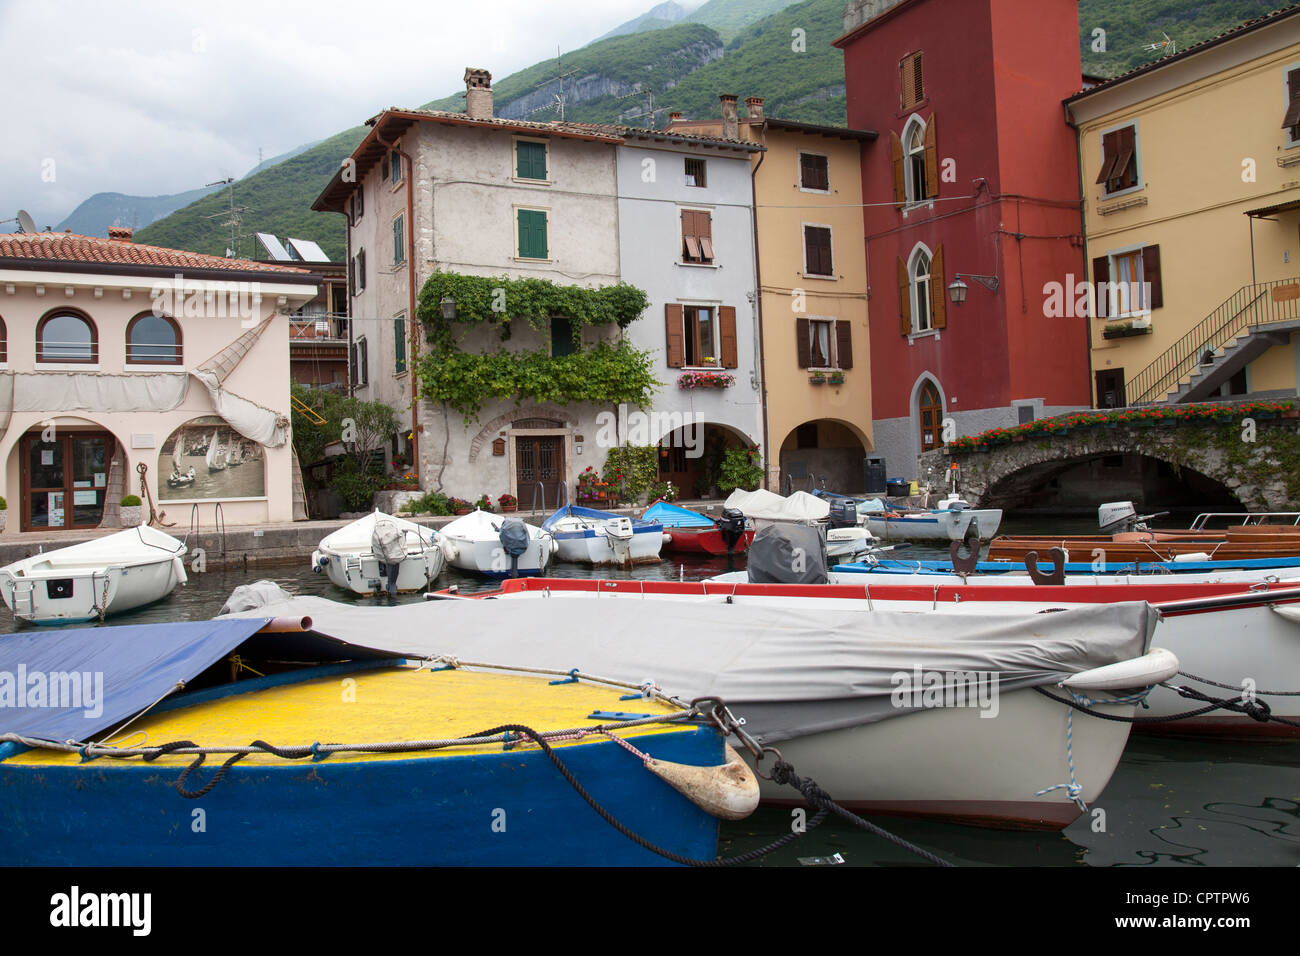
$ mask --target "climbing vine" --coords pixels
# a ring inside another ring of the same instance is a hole
[[[609,449],[603,469],[603,480],[620,488],[619,499],[625,501],[635,500],[658,479],[658,447],[653,445],[645,446],[624,445]]]

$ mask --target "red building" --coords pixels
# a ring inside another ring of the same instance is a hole
[[[890,475],[913,476],[918,454],[951,438],[1091,404],[1086,318],[1061,307],[1061,287],[1085,280],[1077,147],[1061,101],[1081,87],[1077,0],[854,0],[845,11],[845,34],[833,42],[844,51],[849,127],[879,130],[879,139],[863,147],[862,171],[867,254],[875,447]],[[942,434],[945,417],[955,423],[955,436]]]

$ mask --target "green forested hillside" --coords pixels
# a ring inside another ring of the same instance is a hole
[[[681,23],[603,40],[563,56],[563,68],[577,74],[566,81],[566,120],[645,123],[628,115],[645,108],[645,97],[625,95],[630,89],[654,89],[654,107],[680,110],[688,117],[715,117],[718,93],[764,96],[768,115],[817,123],[844,124],[845,103],[842,53],[829,42],[841,34],[845,0],[710,0]],[[1080,0],[1080,45],[1085,73],[1112,77],[1156,58],[1159,54],[1142,48],[1168,33],[1180,51],[1274,8],[1281,0]],[[310,204],[366,130],[360,126],[335,136],[291,159],[237,183],[236,200],[249,209],[242,215],[246,232],[263,231],[317,240],[336,260],[346,254],[343,217],[310,212]],[[220,255],[229,246],[229,230],[217,216],[228,202],[225,191],[205,197],[138,232],[138,240]],[[496,113],[545,120],[558,118],[554,109],[539,109],[550,101],[557,60],[549,59],[493,82]],[[463,91],[424,105],[430,108],[463,111]],[[805,52],[793,50],[794,30],[804,30]],[[240,251],[252,252],[251,238]]]

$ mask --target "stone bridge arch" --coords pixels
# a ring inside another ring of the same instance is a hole
[[[1063,435],[1028,435],[1025,439],[992,446],[988,451],[951,452],[941,448],[921,455],[921,477],[934,489],[944,488],[951,464],[959,465],[959,489],[974,506],[1001,507],[1015,499],[1019,485],[1080,463],[1112,456],[1152,459],[1167,464],[1179,475],[1186,471],[1218,486],[1245,510],[1300,511],[1300,437],[1292,420],[1261,420],[1255,423],[1253,434],[1239,422],[1160,424],[1146,428],[1126,424],[1075,429]]]

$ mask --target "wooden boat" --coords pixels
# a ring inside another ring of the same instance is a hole
[[[38,624],[62,624],[92,621],[108,615],[118,614],[161,600],[187,579],[183,558],[187,551],[184,543],[153,527],[143,525],[75,545],[35,555],[0,568],[0,595],[18,620]]]
[[[371,551],[376,522],[385,521],[395,524],[405,535],[407,556],[400,567],[397,588],[401,592],[413,592],[428,589],[444,567],[445,557],[440,545],[438,533],[408,520],[385,514],[377,509],[371,514],[366,515],[322,538],[312,557],[313,571],[326,574],[335,586],[364,595],[383,593],[387,587],[379,572],[380,561]]]
[[[971,509],[966,501],[954,493],[943,499],[936,509],[920,509],[900,506],[881,499],[857,499],[817,489],[812,494],[830,501],[853,502],[856,507],[856,520],[877,538],[883,540],[917,540],[960,541],[972,535],[979,539],[992,538],[1000,525],[1003,513],[1001,509]]]
[[[439,530],[439,540],[448,565],[493,577],[506,577],[516,575],[534,575],[543,573],[555,550],[555,542],[549,532],[516,518],[509,518],[476,509],[468,515],[461,516]],[[528,541],[507,541],[508,534],[503,528],[521,528]]]
[[[560,560],[594,565],[611,564],[621,565],[658,562],[660,558],[664,535],[663,526],[656,522],[611,515],[606,512],[566,504],[545,519],[541,528],[550,533],[556,542],[556,557]]]
[[[776,748],[800,775],[816,780],[837,802],[858,810],[896,812],[1018,827],[1062,828],[1080,815],[1080,801],[1097,799],[1122,755],[1130,725],[1071,714],[1074,708],[1033,689],[1061,682],[1106,714],[1131,717],[1136,707],[1127,690],[1166,680],[1179,669],[1174,654],[1149,651],[1151,616],[1146,603],[1079,606],[1058,614],[980,615],[938,620],[915,614],[872,612],[866,599],[838,608],[816,598],[817,588],[790,591],[800,602],[750,600],[745,586],[609,580],[524,578],[506,581],[493,600],[454,598],[386,609],[348,605],[308,596],[269,601],[240,613],[252,616],[310,615],[313,630],[359,646],[374,644],[379,626],[393,650],[412,656],[510,657],[522,665],[566,671],[580,662],[584,670],[636,684],[650,679],[663,693],[685,699],[721,696],[759,744]],[[920,667],[927,673],[981,673],[990,687],[1000,687],[993,709],[895,699],[895,677]],[[793,790],[763,783],[764,801],[801,805]],[[1057,686],[1048,693],[1067,700],[1070,690]],[[783,599],[781,588],[758,592]],[[1065,754],[1069,727],[1072,763]]]
[[[644,511],[641,519],[661,524],[665,529],[663,550],[670,553],[706,555],[711,557],[744,554],[753,538],[754,530],[745,528],[745,517],[740,513],[729,514],[724,510],[721,522],[703,514],[658,500]]]
[[[1028,552],[1036,552],[1041,558],[1055,547],[1063,548],[1074,561],[1099,559],[1110,562],[1158,562],[1180,560],[1223,561],[1293,557],[1300,557],[1300,531],[1280,531],[1260,532],[1257,527],[1237,527],[1219,531],[1135,531],[1106,536],[1098,535],[1061,536],[999,536],[989,544],[988,560],[1022,562]]]
[[[9,864],[57,866],[658,865],[667,861],[626,838],[591,809],[540,748],[521,734],[482,734],[501,725],[524,725],[544,734],[570,730],[550,744],[577,781],[622,824],[661,847],[691,858],[714,858],[718,820],[665,781],[680,776],[731,779],[722,737],[707,724],[667,721],[682,709],[661,699],[636,701],[635,710],[649,719],[633,726],[606,713],[629,710],[621,688],[580,680],[556,688],[546,677],[501,671],[419,667],[397,660],[335,664],[239,681],[170,698],[134,721],[120,745],[148,742],[142,750],[81,750],[82,742],[125,719],[111,707],[127,693],[135,713],[213,655],[184,670],[174,660],[191,648],[169,645],[162,663],[143,660],[140,650],[167,644],[138,627],[76,632],[72,658],[93,654],[95,642],[119,649],[117,667],[105,657],[105,708],[94,722],[72,708],[33,714],[30,707],[0,711],[0,810],[0,858]],[[192,749],[142,761],[152,746],[190,740],[212,757],[200,771]],[[254,741],[266,741],[283,754],[257,747],[227,770],[208,769]],[[571,731],[601,727],[655,761],[649,767],[607,733]],[[205,626],[260,624],[244,620],[190,623]],[[10,664],[28,659],[11,651],[0,658]],[[203,809],[206,828],[193,826],[197,807]],[[744,792],[729,808],[744,816]],[[309,756],[316,759],[286,759],[286,749]]]

